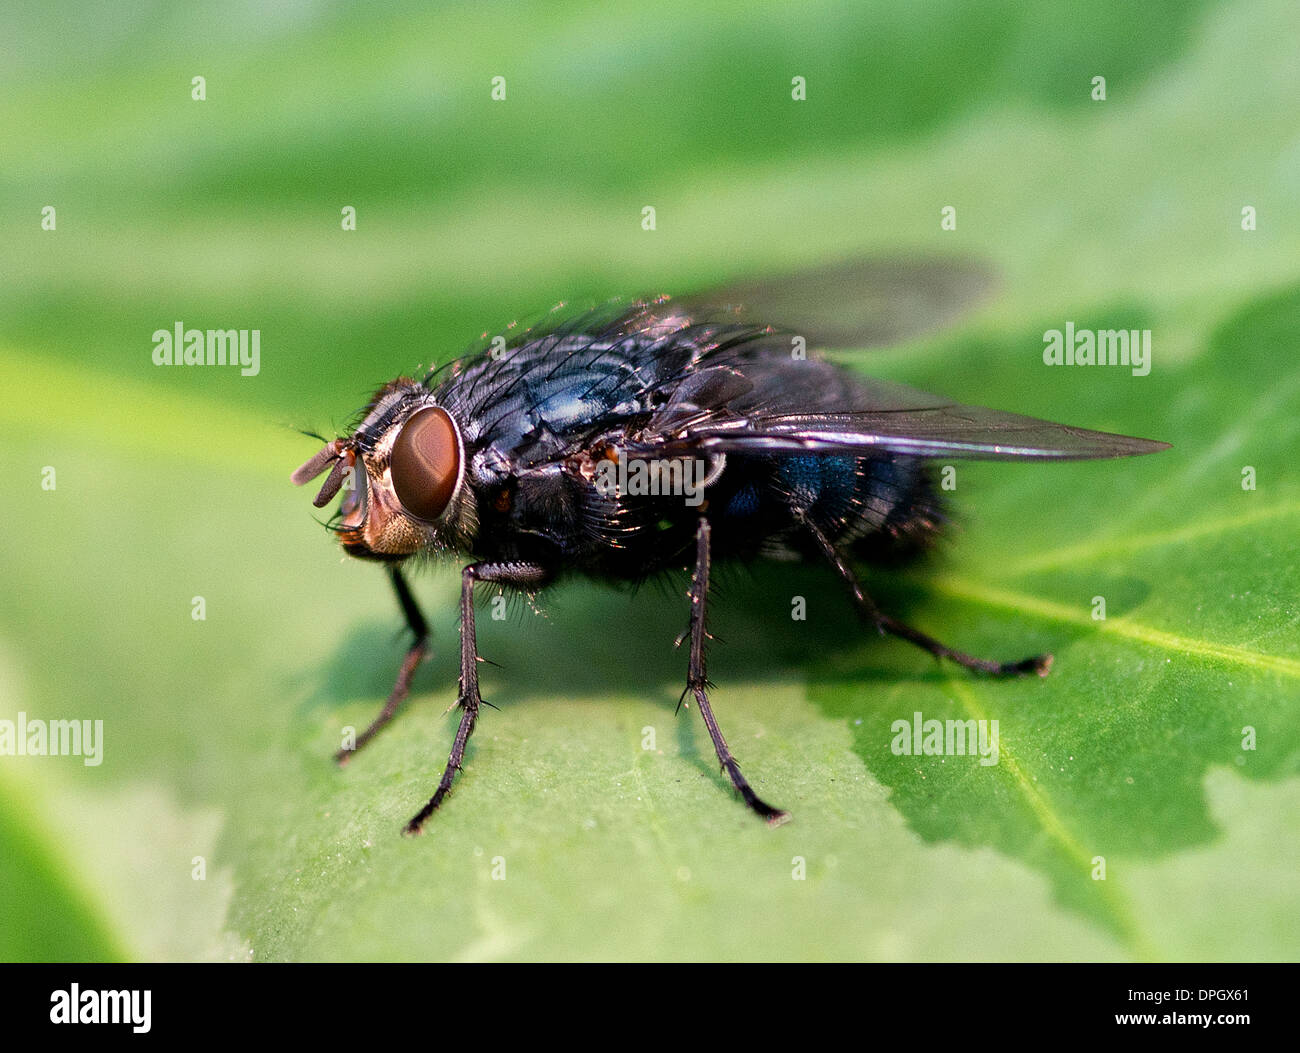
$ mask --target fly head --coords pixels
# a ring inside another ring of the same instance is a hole
[[[442,550],[468,550],[476,529],[475,502],[465,481],[465,451],[460,426],[448,410],[436,404],[430,391],[415,380],[400,378],[382,387],[374,396],[352,434],[332,440],[292,474],[291,479],[298,486],[329,472],[313,503],[322,508],[341,491],[345,495],[329,525],[335,530],[345,551],[354,557],[393,562],[421,553]]]

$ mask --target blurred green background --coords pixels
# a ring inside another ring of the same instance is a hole
[[[1294,3],[1006,3],[320,4],[40,3],[0,12],[0,413],[9,449],[8,541],[0,552],[0,717],[103,719],[106,759],[0,757],[0,959],[1290,959],[1300,953],[1300,681],[1295,456],[1300,430],[1300,75]],[[1046,681],[989,684],[896,643],[864,638],[830,575],[782,569],[723,577],[713,609],[715,710],[752,782],[795,821],[770,832],[733,799],[694,712],[673,715],[686,661],[670,644],[687,618],[680,582],[634,595],[573,584],[504,623],[480,618],[487,710],[456,792],[421,840],[397,835],[440,774],[454,729],[454,568],[417,579],[436,639],[406,714],[343,773],[328,762],[345,725],[365,726],[389,689],[403,650],[396,607],[378,569],[342,560],[287,473],[317,448],[294,428],[334,433],[380,382],[457,354],[480,334],[563,301],[680,289],[859,254],[988,260],[1001,274],[998,295],[955,330],[853,360],[857,367],[975,402],[1173,442],[1174,451],[1143,460],[1064,466],[974,465],[959,469],[956,536],[929,571],[871,583],[886,604],[957,647],[1003,658],[1054,650],[1058,664]],[[1153,329],[1152,373],[1043,367],[1042,334],[1065,325]],[[154,367],[151,333],[175,325],[261,329],[261,373]],[[1002,763],[891,755],[889,726],[913,714],[1000,720]],[[791,595],[807,597],[808,622],[790,621]]]

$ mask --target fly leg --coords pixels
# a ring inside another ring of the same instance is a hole
[[[767,804],[756,795],[741,772],[738,763],[730,751],[711,709],[707,694],[708,683],[705,663],[706,609],[710,567],[710,525],[706,518],[700,517],[696,542],[696,561],[689,595],[691,604],[690,635],[690,650],[687,687],[682,696],[689,692],[694,696],[722,767],[748,806],[772,826],[780,825],[790,818],[788,813]]]
[[[889,634],[905,640],[941,659],[947,659],[973,671],[997,677],[1012,677],[1035,673],[1042,677],[1047,676],[1053,660],[1051,653],[1005,663],[982,659],[951,649],[937,640],[883,613],[865,592],[850,566],[825,535],[805,516],[802,521],[827,559],[848,587],[860,617],[883,634]]]
[[[339,765],[346,764],[352,755],[364,746],[391,721],[401,703],[408,695],[413,675],[427,653],[429,633],[425,620],[406,583],[399,567],[394,564],[390,570],[392,582],[408,626],[414,635],[414,640],[401,665],[396,682],[381,712],[350,748],[342,748],[333,757]]]
[[[480,659],[477,652],[473,590],[476,582],[492,582],[532,592],[549,578],[549,570],[539,565],[520,562],[482,562],[465,567],[462,573],[462,589],[460,603],[460,617],[461,655],[458,705],[463,710],[447,765],[432,798],[406,825],[404,833],[417,835],[425,822],[440,805],[450,789],[456,772],[460,770],[467,742],[474,729],[480,707],[483,703],[479,690],[477,665]]]

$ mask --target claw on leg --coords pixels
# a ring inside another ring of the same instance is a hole
[[[872,625],[882,634],[888,634],[906,640],[937,658],[950,660],[972,671],[1000,678],[1018,677],[1032,673],[1044,678],[1048,675],[1053,661],[1052,654],[1042,654],[1011,662],[1000,662],[981,659],[950,648],[939,641],[883,613],[868,596],[848,563],[821,530],[805,516],[802,522],[825,556],[848,587],[854,604],[863,620]]]

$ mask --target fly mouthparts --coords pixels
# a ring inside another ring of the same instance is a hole
[[[314,507],[320,508],[329,502],[341,489],[344,477],[354,459],[350,456],[344,457],[348,452],[348,441],[340,438],[328,443],[315,455],[291,474],[291,481],[296,485],[302,485],[317,477],[333,461],[333,466],[328,477],[313,502]]]
[[[294,485],[302,485],[315,478],[324,470],[326,465],[341,456],[346,446],[346,440],[339,438],[327,443],[320,451],[291,474],[291,480]]]

